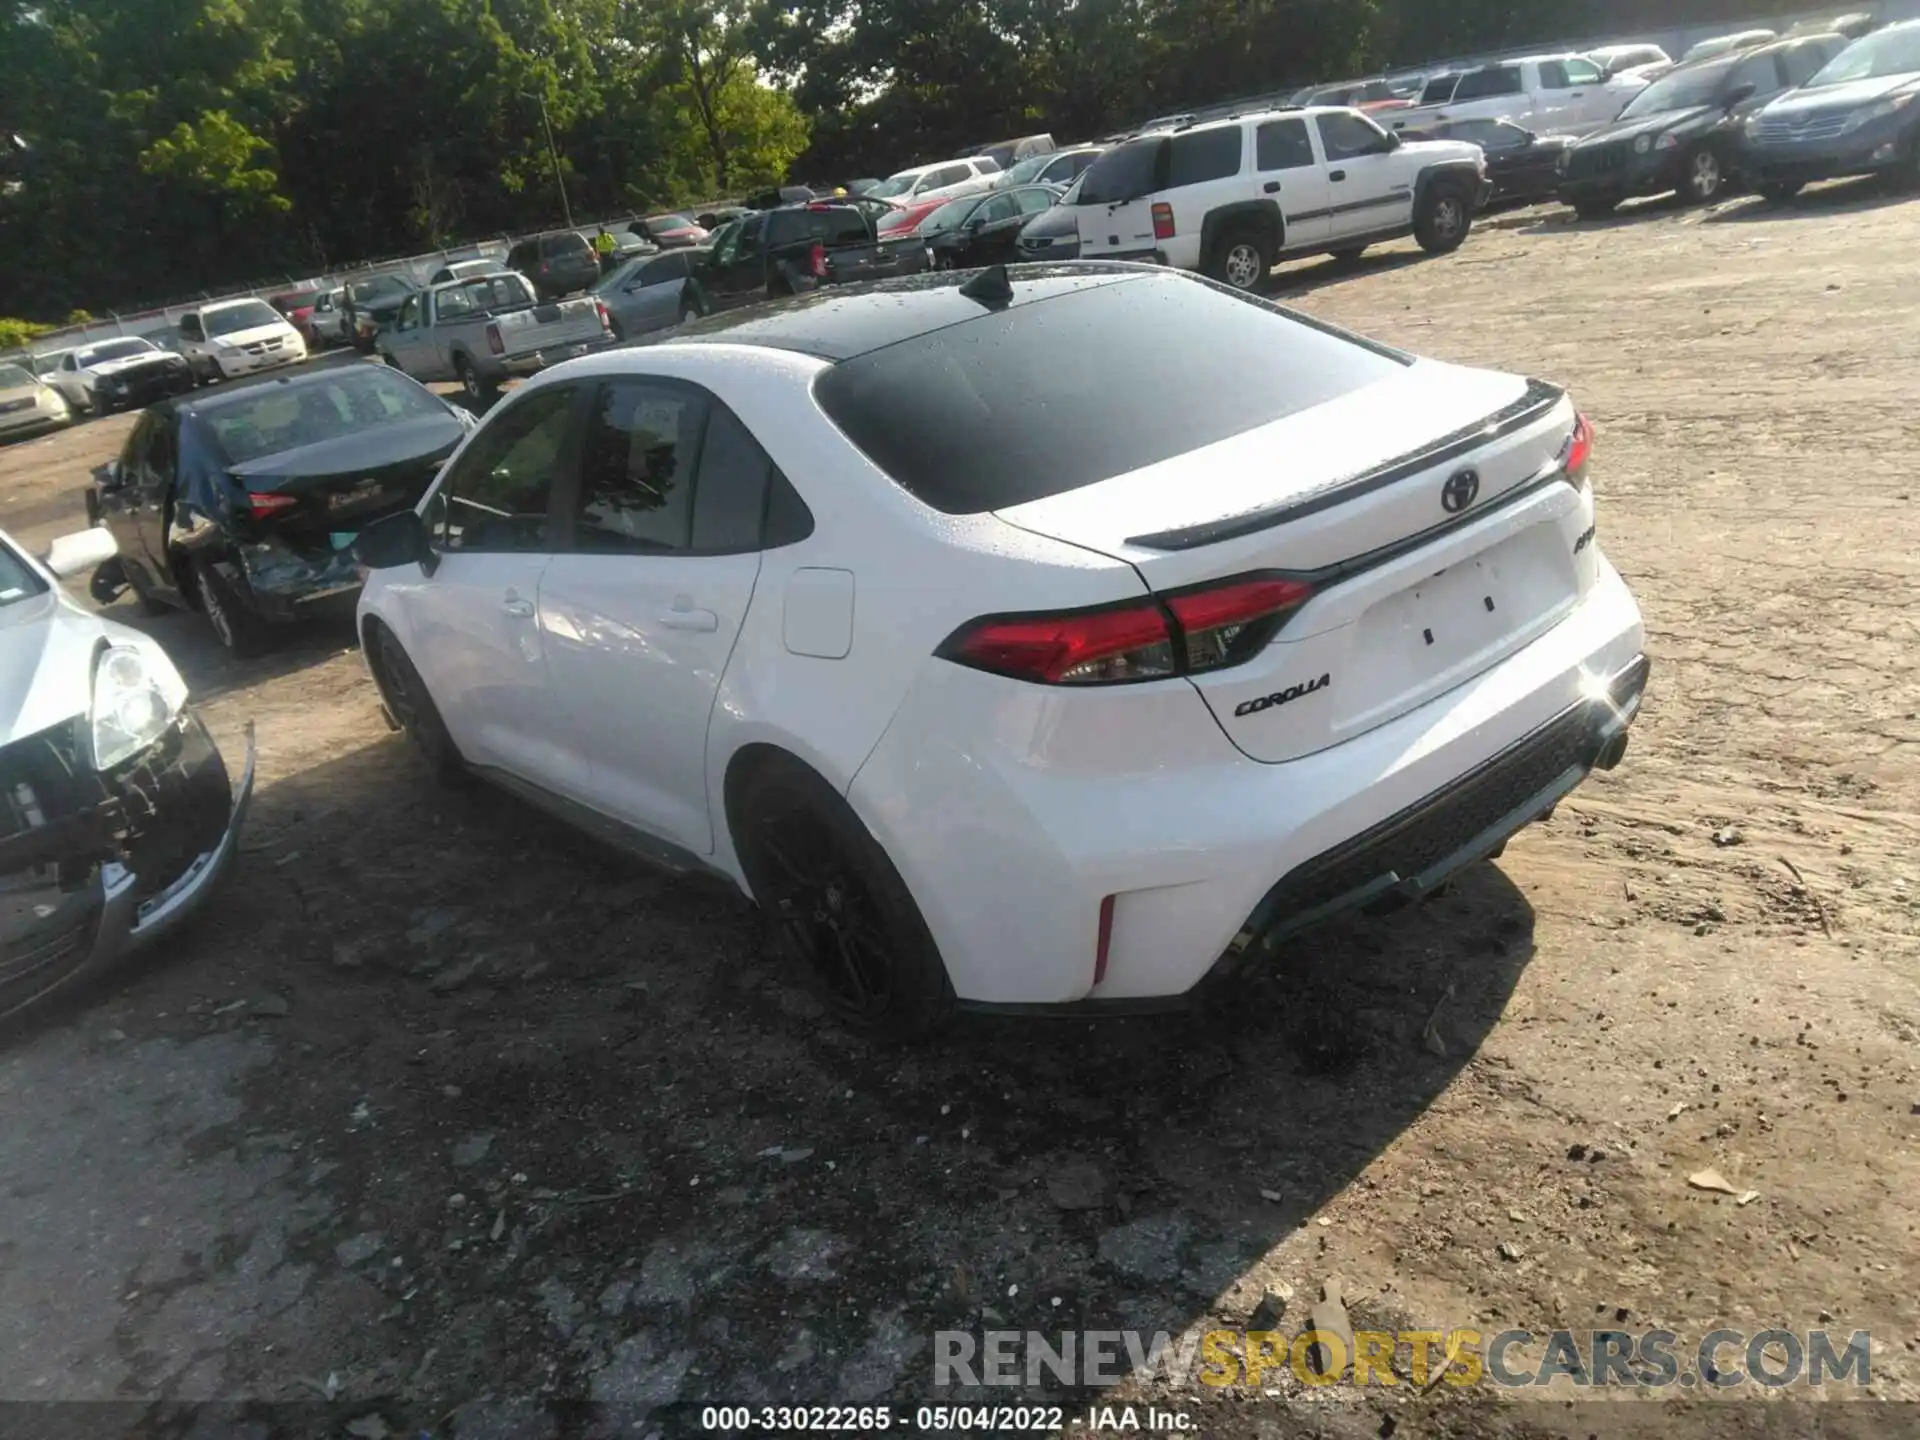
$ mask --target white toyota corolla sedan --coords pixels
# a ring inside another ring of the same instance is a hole
[[[608,352],[552,369],[513,393],[456,452],[421,506],[362,532],[364,650],[390,713],[445,776],[474,771],[637,851],[722,873],[779,919],[838,1016],[866,1030],[912,1033],[959,1006],[1124,1008],[1184,996],[1340,910],[1422,896],[1550,810],[1592,770],[1618,764],[1649,672],[1637,603],[1596,542],[1588,427],[1565,392],[1539,381],[1423,360],[1194,277],[1123,265],[1080,265],[934,277],[838,290],[680,327],[663,343]]]

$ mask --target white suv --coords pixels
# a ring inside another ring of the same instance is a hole
[[[1490,192],[1481,148],[1461,142],[1406,142],[1350,108],[1311,107],[1241,116],[1141,137],[1111,149],[1087,170],[1074,211],[1083,259],[1148,260],[1202,273],[1242,290],[1262,283],[1277,259],[1316,253],[1355,257],[1371,244],[1411,234],[1432,254],[1458,248]]]
[[[1150,267],[1061,265],[835,288],[831,304],[745,309],[678,327],[666,343],[607,351],[543,371],[493,411],[446,464],[423,504],[360,532],[362,640],[389,713],[443,776],[478,773],[624,846],[727,877],[779,923],[835,1014],[858,1028],[913,1032],[954,1006],[1132,1005],[1182,996],[1342,909],[1426,895],[1621,757],[1648,671],[1637,604],[1595,541],[1589,430],[1561,389],[1516,376],[1416,359],[1223,287]],[[994,463],[982,465],[979,435],[991,417]]]

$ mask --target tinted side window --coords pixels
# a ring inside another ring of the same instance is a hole
[[[1752,84],[1755,95],[1766,96],[1784,87],[1775,53],[1767,53],[1749,57],[1734,69],[1720,88],[1723,95],[1744,84]]]
[[[509,403],[487,421],[436,495],[434,524],[442,527],[441,543],[448,551],[541,551],[553,547],[548,507],[556,474],[564,461],[576,391],[567,387],[549,387]]]
[[[1517,94],[1523,92],[1521,72],[1515,67],[1495,67],[1462,75],[1450,98],[1456,103],[1475,99]]]
[[[772,462],[737,417],[720,404],[712,405],[706,435],[700,447],[699,465],[693,500],[692,547],[701,553],[735,553],[759,549]]]
[[[1004,192],[994,196],[978,209],[972,217],[973,221],[982,225],[992,224],[1014,218],[1019,212],[1018,202],[1013,194]]]
[[[1796,45],[1784,52],[1783,60],[1788,84],[1792,86],[1802,85],[1825,64],[1828,57],[1827,47],[1820,42],[1812,41]]]
[[[615,381],[602,387],[588,418],[581,449],[579,507],[575,517],[575,549],[590,552],[658,553],[686,550],[690,544],[693,473],[707,406],[695,391],[646,381]]]
[[[670,254],[649,262],[640,268],[633,282],[643,286],[659,285],[682,277],[679,254]]]
[[[1049,192],[1038,189],[1022,189],[1013,195],[1019,210],[1024,215],[1036,214],[1051,208],[1055,199]]]
[[[1257,168],[1262,171],[1293,169],[1314,166],[1315,160],[1305,122],[1301,118],[1263,122],[1256,131],[1256,154]]]
[[[764,215],[757,214],[744,218],[735,238],[735,244],[738,255],[742,257],[750,257],[759,253],[766,222]]]
[[[1329,162],[1349,159],[1376,151],[1382,139],[1382,132],[1370,122],[1355,113],[1321,115],[1316,121]]]
[[[968,165],[955,165],[944,167],[934,174],[924,188],[942,188],[963,183],[974,177],[975,171]]]
[[[1243,146],[1243,129],[1236,124],[1215,129],[1174,136],[1170,143],[1168,189],[1235,176],[1240,169]]]

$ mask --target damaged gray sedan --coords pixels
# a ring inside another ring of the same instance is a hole
[[[254,748],[250,726],[244,767],[236,783],[207,731],[187,703],[187,686],[157,641],[81,607],[62,591],[55,574],[75,575],[113,557],[112,540],[96,528],[58,541],[43,565],[0,532],[0,1020],[15,1016],[164,935],[199,908],[230,868],[253,784]]]

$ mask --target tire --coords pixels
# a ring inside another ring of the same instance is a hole
[[[1468,195],[1457,185],[1442,181],[1430,186],[1416,208],[1414,219],[1415,238],[1423,250],[1432,255],[1452,253],[1462,245],[1472,228],[1472,208]]]
[[[793,760],[773,760],[746,776],[728,809],[735,844],[756,903],[778,924],[813,993],[845,1028],[876,1039],[907,1040],[933,1032],[951,1016],[956,1002],[942,959],[915,902],[893,864],[843,798],[819,776]]]
[[[1618,202],[1610,199],[1586,199],[1574,202],[1574,208],[1578,217],[1583,220],[1598,220],[1612,215],[1617,208]]]
[[[159,617],[172,611],[175,607],[151,595],[144,587],[140,580],[138,567],[127,567],[122,560],[122,574],[128,589],[137,600],[143,613],[150,617]]]
[[[1729,179],[1724,163],[1718,153],[1710,146],[1702,145],[1688,153],[1682,163],[1682,177],[1677,192],[1685,202],[1691,204],[1707,204],[1722,196],[1729,189]]]
[[[420,674],[393,633],[382,624],[373,630],[371,652],[377,677],[389,714],[418,750],[435,782],[450,788],[462,788],[471,778],[464,760],[443,721]]]
[[[1273,257],[1271,245],[1255,230],[1242,227],[1228,231],[1217,243],[1206,270],[1210,278],[1237,290],[1253,291],[1266,281],[1272,269]]]
[[[471,363],[465,356],[458,356],[455,362],[455,375],[469,404],[478,410],[486,408],[497,398],[499,392],[497,383],[483,378],[476,372]]]
[[[1365,245],[1356,245],[1343,247],[1330,251],[1331,256],[1334,261],[1343,265],[1350,265],[1360,260],[1369,247]]]
[[[1795,199],[1803,188],[1803,182],[1788,181],[1761,184],[1758,192],[1768,201],[1777,205],[1788,205]]]
[[[216,566],[203,558],[196,560],[194,572],[203,611],[216,637],[227,651],[237,658],[252,658],[266,650],[268,638],[267,624],[254,609],[249,599],[239,589],[224,578]]]

